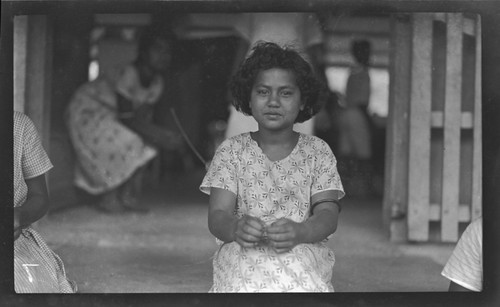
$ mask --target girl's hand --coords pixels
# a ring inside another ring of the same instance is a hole
[[[264,228],[261,221],[258,218],[247,215],[243,215],[236,223],[234,235],[235,235],[235,241],[243,247],[254,247],[258,244],[262,237]]]
[[[301,239],[303,230],[303,225],[286,218],[282,218],[271,224],[267,229],[267,234],[269,242],[269,246],[273,247],[277,253],[284,253],[290,250],[297,245],[301,243]]]

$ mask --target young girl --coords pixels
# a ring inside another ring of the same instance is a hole
[[[225,140],[219,147],[200,187],[201,191],[210,195],[208,221],[210,231],[217,239],[220,246],[213,258],[214,284],[209,292],[306,292],[333,291],[331,280],[335,260],[333,252],[325,245],[325,240],[336,231],[339,210],[339,199],[345,195],[336,167],[336,160],[329,146],[319,138],[295,132],[292,126],[311,118],[318,110],[317,100],[321,87],[310,66],[296,51],[267,42],[259,42],[233,78],[230,86],[236,108],[245,114],[254,116],[258,124],[258,130],[238,135]]]
[[[76,286],[66,278],[63,264],[61,260],[46,244],[37,232],[29,226],[44,216],[48,210],[48,194],[44,174],[53,167],[42,146],[35,127],[31,120],[21,112],[14,112],[14,238],[14,269],[15,291],[19,293],[72,293],[76,292]]]

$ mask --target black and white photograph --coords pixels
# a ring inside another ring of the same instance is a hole
[[[458,306],[493,306],[498,300],[498,222],[500,170],[500,4],[488,1],[325,1],[147,0],[99,1],[65,0],[61,1],[2,1],[0,46],[3,147],[3,245],[2,288],[10,304],[88,305],[255,306],[441,306],[449,301]]]

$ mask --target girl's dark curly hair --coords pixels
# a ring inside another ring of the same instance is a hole
[[[301,98],[304,103],[304,109],[300,111],[295,121],[296,123],[300,123],[309,119],[321,109],[319,96],[324,91],[324,85],[318,80],[309,63],[296,51],[288,47],[281,47],[275,43],[260,41],[255,44],[250,55],[246,58],[230,81],[229,88],[234,99],[232,103],[237,110],[247,115],[251,115],[250,101],[252,88],[259,72],[268,69],[278,68],[292,71],[296,78],[296,82],[300,90]]]

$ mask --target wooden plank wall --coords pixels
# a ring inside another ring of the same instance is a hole
[[[390,216],[391,240],[456,242],[465,226],[472,220],[481,215],[482,198],[481,121],[481,30],[479,17],[468,16],[458,13],[411,14],[409,32],[412,41],[404,43],[403,23],[397,21],[393,29],[393,47],[391,73],[390,119],[388,129],[386,194],[384,201],[385,217]],[[408,149],[397,149],[400,138],[408,134]],[[401,218],[406,211],[407,228],[403,227],[400,220],[395,219],[394,207]],[[402,193],[408,191],[405,204],[398,203]],[[409,91],[409,102],[406,108],[404,89]],[[411,84],[405,85],[401,80],[409,77]],[[403,68],[405,64],[410,68],[411,73],[405,73]],[[409,54],[410,59],[405,60],[401,53]],[[402,182],[407,182],[407,186],[401,189]],[[393,161],[399,157],[403,161]]]

